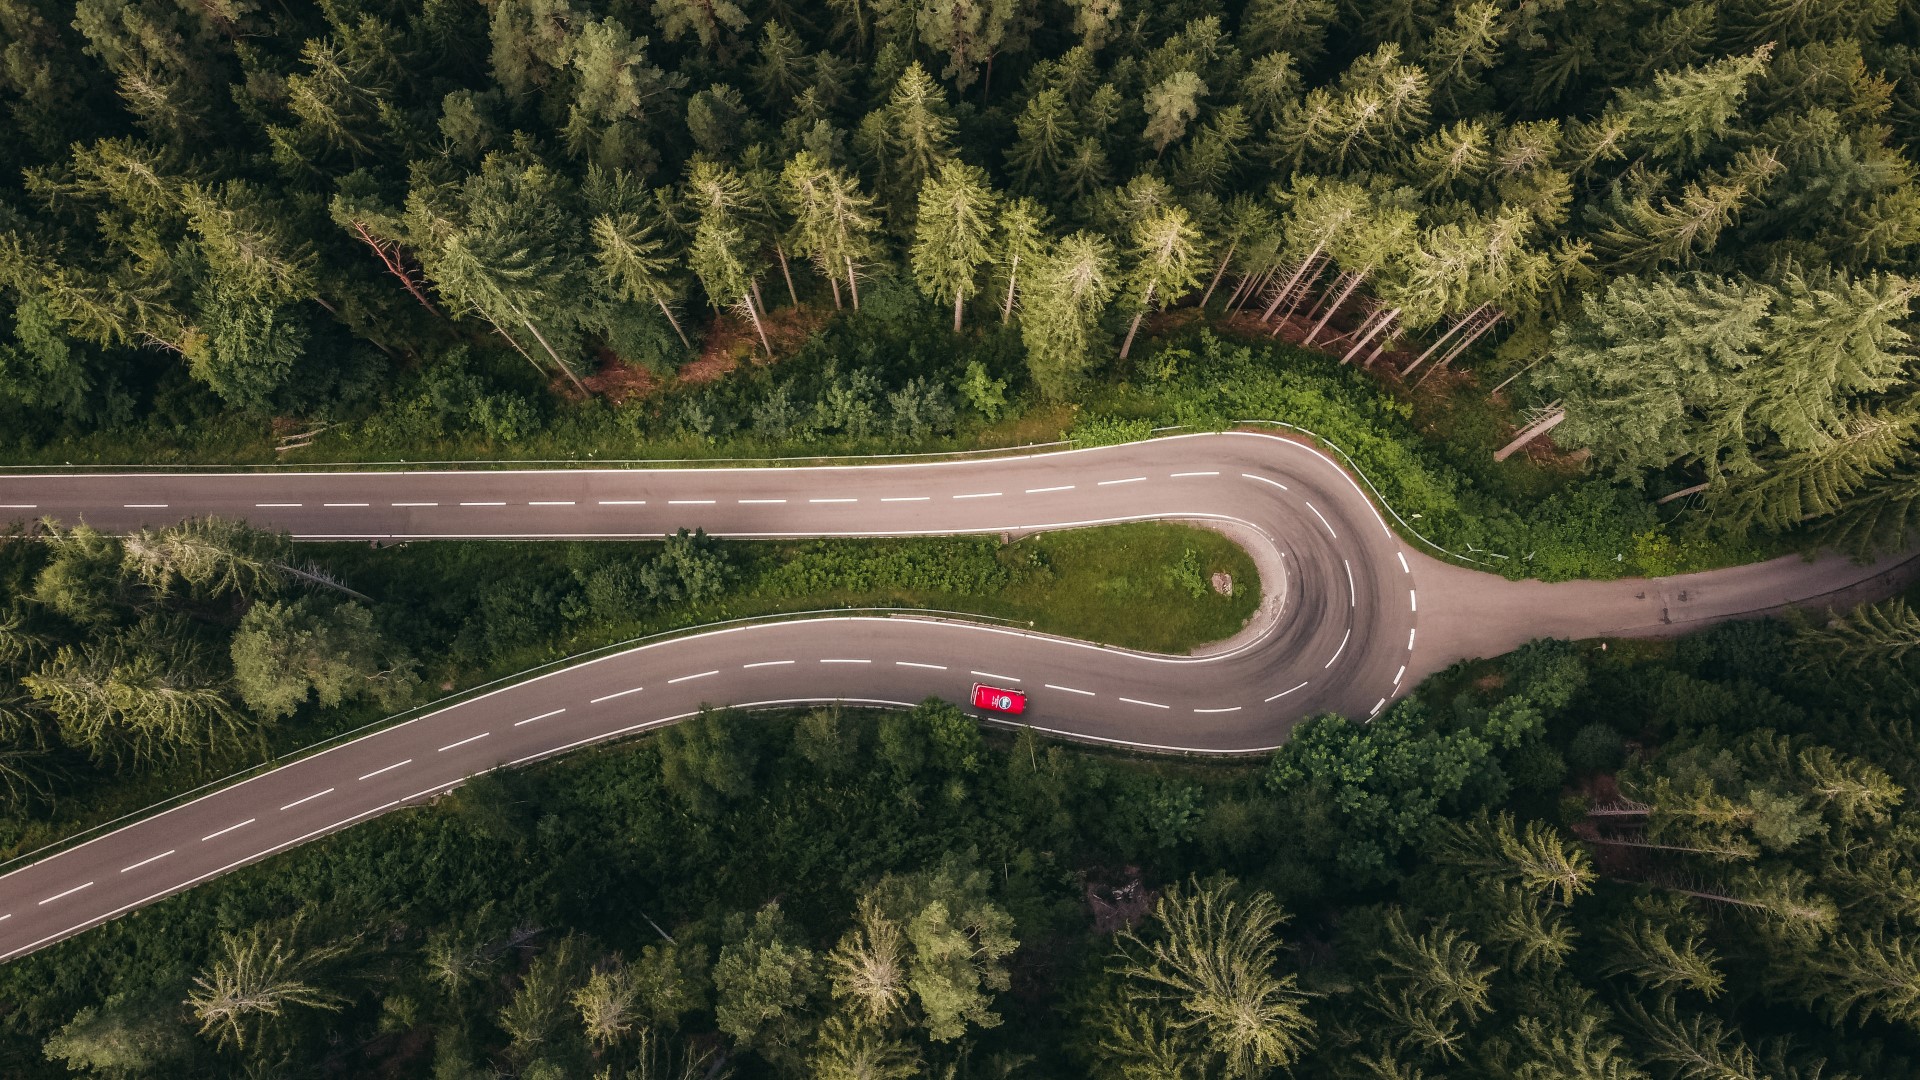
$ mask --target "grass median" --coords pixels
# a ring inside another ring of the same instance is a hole
[[[842,608],[915,608],[979,615],[1066,636],[1131,648],[1178,654],[1233,635],[1259,606],[1260,584],[1248,554],[1219,533],[1180,524],[1138,523],[1041,534],[1005,544],[996,536],[732,542],[687,536],[662,542],[521,543],[438,541],[375,550],[363,544],[308,544],[300,552],[369,598],[378,630],[417,659],[423,680],[419,700],[472,688],[547,663],[636,638],[725,620]],[[48,794],[0,821],[0,856],[11,857],[257,763],[261,751],[225,747],[202,758],[180,757],[146,770],[113,772],[74,761]],[[383,719],[384,711],[366,703],[329,709],[306,705],[289,720],[268,729],[268,748],[276,756]],[[1215,589],[1216,574],[1231,580],[1230,593]]]

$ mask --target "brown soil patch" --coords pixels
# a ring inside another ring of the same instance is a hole
[[[1159,898],[1159,891],[1144,884],[1139,866],[1127,866],[1117,870],[1096,868],[1088,871],[1084,878],[1083,895],[1093,917],[1096,931],[1102,934],[1109,934],[1136,926],[1148,916]]]
[[[629,400],[651,396],[660,386],[663,380],[646,369],[626,362],[609,350],[601,349],[597,370],[582,380],[589,391],[617,405]]]
[[[832,311],[787,306],[762,314],[761,323],[773,352],[773,360],[768,360],[750,322],[731,313],[717,315],[708,326],[699,357],[680,368],[676,375],[678,382],[695,385],[714,381],[745,363],[770,363],[794,354],[831,315]]]

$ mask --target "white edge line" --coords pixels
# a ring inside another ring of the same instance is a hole
[[[492,733],[484,732],[465,739],[438,748],[437,752],[443,752],[463,746],[487,737]]]

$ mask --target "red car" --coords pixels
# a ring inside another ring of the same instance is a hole
[[[976,683],[972,688],[972,703],[976,708],[1011,714],[1021,714],[1026,710],[1027,696],[1019,691],[994,687]]]

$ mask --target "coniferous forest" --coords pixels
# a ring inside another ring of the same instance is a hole
[[[15,463],[201,463],[862,453],[1143,437],[1156,425],[1294,421],[1348,448],[1393,504],[1514,576],[1658,575],[1824,545],[1871,556],[1920,540],[1920,413],[1913,339],[1920,275],[1920,1],[1863,0],[0,0],[0,459]],[[478,780],[450,797],[276,857],[0,968],[0,1073],[25,1077],[1122,1078],[1126,1080],[1873,1080],[1920,1075],[1920,615],[1898,598],[1846,614],[1734,624],[1672,642],[1538,643],[1440,674],[1368,725],[1319,716],[1264,759],[1206,763],[1110,753],[981,730],[955,708],[705,715],[648,738]],[[376,715],[578,645],[585,629],[706,611],[744,575],[780,599],[867,588],[990,592],[1048,574],[986,546],[807,553],[808,583],[695,534],[608,562],[580,551],[442,566],[436,601],[369,553],[309,559],[281,537],[210,519],[120,538],[77,527],[0,537],[0,789],[12,857],[69,814],[153,799],[348,708]]]

